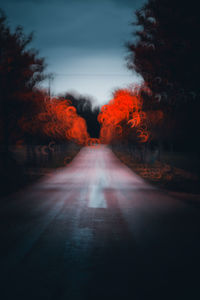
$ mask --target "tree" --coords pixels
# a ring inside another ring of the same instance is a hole
[[[144,6],[136,12],[136,22],[132,24],[139,26],[139,30],[133,32],[135,38],[137,37],[136,41],[128,43],[129,56],[128,57],[128,67],[137,71],[142,75],[147,85],[152,91],[152,96],[144,95],[144,109],[149,110],[161,109],[164,113],[165,119],[163,130],[163,139],[169,139],[182,145],[195,144],[198,131],[199,97],[200,92],[198,70],[200,62],[200,45],[198,35],[200,29],[199,12],[196,1],[192,0],[188,3],[178,0],[149,0]],[[170,125],[174,122],[174,128]]]
[[[23,33],[22,27],[17,27],[13,33],[7,25],[7,18],[1,10],[0,15],[0,93],[0,108],[1,130],[1,142],[5,153],[8,153],[8,145],[16,142],[20,135],[20,127],[18,123],[28,107],[27,104],[33,96],[34,90],[37,86],[45,77],[43,72],[45,67],[44,59],[38,57],[38,52],[28,47],[32,41],[33,35],[31,34],[27,36]]]

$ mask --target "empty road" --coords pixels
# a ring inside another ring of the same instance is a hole
[[[0,299],[17,300],[30,300],[35,299],[52,300],[129,299],[139,300],[148,299],[186,299],[191,300],[200,299],[200,206],[198,201],[183,201],[169,196],[148,184],[125,166],[116,158],[109,148],[102,146],[96,148],[83,148],[69,166],[58,170],[21,192],[2,200],[0,204]]]

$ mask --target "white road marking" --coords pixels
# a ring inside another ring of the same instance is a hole
[[[90,186],[89,191],[89,200],[88,207],[93,208],[107,208],[107,204],[104,196],[102,187],[95,184],[94,184]]]
[[[92,179],[91,183],[89,184],[88,195],[88,207],[93,208],[107,208],[107,204],[106,200],[104,196],[104,190],[108,185],[108,179],[105,170],[104,158],[101,155],[100,160],[96,160],[95,163],[93,173],[91,177]]]

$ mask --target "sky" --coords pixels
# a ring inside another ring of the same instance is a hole
[[[134,29],[131,23],[135,20],[134,11],[142,6],[145,0],[0,0],[0,8],[2,8],[8,17],[9,25],[13,28],[19,25],[23,26],[25,34],[34,31],[34,39],[31,46],[39,50],[39,55],[45,58],[47,65],[46,71],[53,74],[53,79],[51,82],[51,93],[55,95],[65,92],[75,91],[80,94],[88,95],[92,96],[94,103],[101,105],[109,101],[112,97],[112,92],[117,88],[121,88],[140,83],[142,79],[139,75],[127,69],[125,59],[127,51],[124,45],[127,41],[134,40],[132,33]],[[44,82],[43,85],[48,86],[49,82]]]

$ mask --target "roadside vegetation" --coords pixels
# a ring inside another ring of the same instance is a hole
[[[129,145],[113,144],[112,149],[114,153],[122,163],[123,163],[145,180],[154,186],[168,191],[183,193],[200,194],[200,179],[199,175],[200,171],[200,160],[198,156],[193,154],[193,155],[186,153],[177,153],[163,152],[163,150],[159,156],[157,151],[152,151],[143,149]]]

